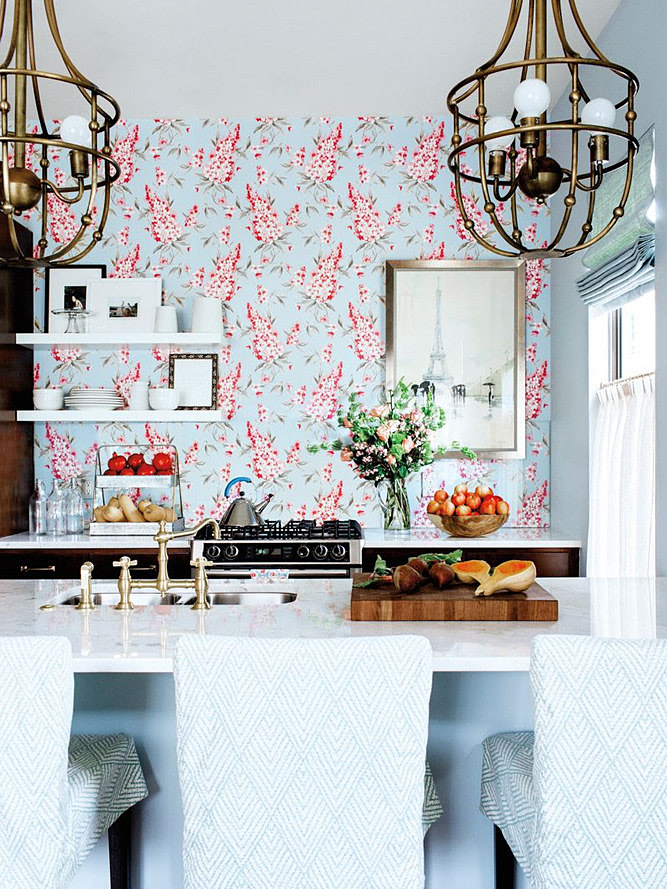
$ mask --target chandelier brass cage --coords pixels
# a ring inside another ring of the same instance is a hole
[[[584,57],[574,50],[564,22],[562,0],[552,0],[550,6],[561,54],[553,57],[547,56],[548,0],[512,0],[505,31],[495,54],[472,75],[459,82],[448,94],[447,105],[453,117],[452,150],[447,161],[454,178],[456,197],[464,227],[477,242],[491,252],[506,257],[545,258],[571,255],[602,239],[623,215],[632,182],[634,158],[640,144],[634,134],[635,119],[634,100],[639,84],[637,77],[628,69],[609,60],[590,37],[573,0],[567,0],[575,29],[591,55]],[[562,194],[562,215],[548,246],[539,248],[527,242],[519,224],[518,206],[519,192],[543,205],[549,198],[552,215],[556,210],[556,194]],[[612,171],[626,166],[624,187],[609,219],[598,231],[593,231],[596,194],[605,176]],[[490,82],[507,71],[521,74],[514,96],[516,107],[509,118],[489,116],[487,105]],[[547,111],[550,100],[547,79],[556,66],[568,68],[570,117],[562,120],[549,120]],[[585,75],[606,73],[622,94],[614,99],[591,98],[584,85]],[[464,181],[481,187],[480,205],[490,223],[483,227],[498,236],[495,244],[478,226],[470,211],[470,197],[463,192]],[[527,6],[527,26],[523,59],[516,61],[502,60],[517,32],[523,7]],[[569,156],[566,167],[549,155],[549,132],[570,132]],[[579,198],[586,202],[586,217],[568,247],[564,241],[574,208]],[[621,139],[622,151],[609,163],[609,137]],[[614,127],[617,111],[623,111],[625,128]],[[503,219],[509,209],[510,222]]]
[[[41,0],[51,38],[64,65],[65,74],[37,70],[32,0],[14,0],[13,18],[7,11],[7,0],[0,0],[0,45],[4,46],[8,37],[8,47],[0,67],[0,209],[6,217],[13,252],[0,258],[0,266],[65,266],[81,261],[101,239],[110,208],[111,185],[121,174],[120,166],[112,157],[112,129],[120,117],[119,105],[110,95],[101,90],[79,71],[65,50],[57,22],[53,0]],[[69,85],[79,92],[71,94],[85,109],[86,117],[73,115],[62,121],[59,127],[45,113],[41,90],[48,83],[51,89],[55,85]],[[38,207],[41,214],[41,228],[34,255],[25,255],[19,243],[15,220]],[[50,223],[56,200],[62,202],[75,213],[76,230],[65,243],[53,241]],[[69,178],[55,167],[56,157],[65,151],[69,153]],[[34,125],[27,130],[28,100],[34,108]]]

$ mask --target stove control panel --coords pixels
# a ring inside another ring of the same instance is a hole
[[[261,564],[265,563],[280,564],[287,563],[342,562],[348,561],[350,557],[349,542],[321,541],[314,540],[306,542],[260,541],[251,542],[239,541],[232,543],[224,541],[204,542],[203,553],[205,558],[217,564],[233,564],[244,563]]]

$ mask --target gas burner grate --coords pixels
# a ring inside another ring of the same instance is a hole
[[[363,533],[361,527],[356,520],[331,520],[318,524],[312,520],[291,520],[284,524],[279,521],[266,521],[263,525],[249,526],[221,526],[220,531],[222,540],[282,540],[305,539],[363,539]],[[209,524],[198,536],[207,539],[213,539],[212,529]]]

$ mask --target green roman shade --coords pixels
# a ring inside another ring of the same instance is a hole
[[[640,296],[654,286],[655,247],[654,223],[650,218],[650,211],[654,201],[654,191],[651,174],[653,158],[654,131],[651,127],[640,140],[640,148],[635,161],[632,184],[624,215],[604,238],[584,253],[583,262],[590,271],[576,283],[580,297],[587,306],[602,306],[606,309],[616,308]],[[608,173],[598,191],[594,214],[594,232],[606,224],[619,200],[625,182],[625,168]]]

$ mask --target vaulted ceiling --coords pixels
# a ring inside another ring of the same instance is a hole
[[[394,114],[441,114],[448,89],[492,55],[504,28],[510,0],[282,0],[116,0],[112,3],[55,0],[65,46],[79,69],[118,99],[125,117],[169,117]],[[598,36],[620,0],[578,0],[579,10],[594,39]],[[56,117],[74,110],[65,105],[48,109]],[[39,47],[46,27],[36,21],[37,41]],[[562,80],[551,85],[554,98],[565,84]],[[509,87],[496,103],[508,104]],[[498,106],[493,113],[510,110]],[[47,54],[43,65],[54,57]]]

